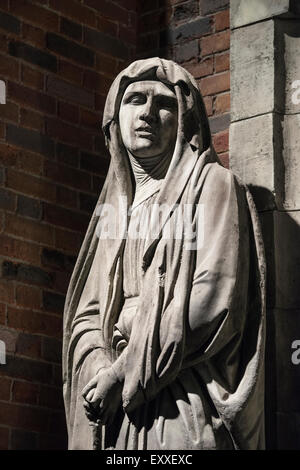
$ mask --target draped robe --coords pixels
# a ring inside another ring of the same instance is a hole
[[[206,113],[196,82],[185,70],[172,62],[157,58],[134,62],[116,78],[108,95],[103,120],[103,126],[111,156],[111,165],[74,269],[65,304],[63,364],[64,396],[70,449],[93,449],[93,431],[84,412],[81,391],[100,368],[110,366],[116,358],[113,340],[114,329],[124,304],[123,279],[123,258],[126,238],[102,239],[97,228],[100,205],[109,202],[127,223],[127,212],[121,207],[120,196],[126,199],[128,208],[133,200],[133,185],[128,157],[122,143],[118,126],[118,112],[122,96],[129,83],[142,80],[159,80],[174,87],[178,103],[178,134],[175,148],[168,171],[155,200],[161,209],[160,216],[151,221],[159,236],[146,239],[141,267],[141,285],[128,342],[122,354],[126,354],[122,402],[111,426],[103,426],[100,448],[133,449],[256,449],[264,448],[264,366],[265,312],[265,266],[263,246],[257,214],[249,191],[231,172],[221,166],[212,146]],[[190,238],[183,223],[176,237],[169,236],[171,222],[183,207],[192,207],[192,226],[195,232],[202,230],[203,243],[193,249],[189,248]]]

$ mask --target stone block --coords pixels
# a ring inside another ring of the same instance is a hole
[[[274,216],[274,241],[275,251],[276,305],[277,308],[290,309],[300,309],[300,287],[299,277],[300,255],[299,245],[300,229],[300,211],[275,211]],[[300,329],[299,331],[299,340],[300,338]]]
[[[275,58],[276,76],[277,78],[277,69],[279,70],[283,67],[284,81],[283,87],[277,84],[277,94],[285,97],[285,112],[293,114],[300,113],[300,19],[295,21],[283,20],[276,20],[275,29],[276,27],[276,44],[277,52]]]
[[[284,186],[284,196],[283,205],[284,209],[300,209],[300,188],[299,184],[300,178],[300,163],[299,159],[300,147],[300,114],[291,115],[285,115],[283,121],[283,145],[282,154],[283,162],[282,169],[283,171],[282,178]]]
[[[289,12],[290,4],[290,0],[231,0],[230,4],[231,14],[231,27],[232,29],[236,28],[280,15],[285,14]]]
[[[299,450],[300,434],[300,413],[277,413],[276,416],[278,437],[277,438],[277,450]]]
[[[273,128],[274,122],[274,117],[272,113],[255,117],[230,124],[230,168],[244,183],[248,184],[254,198],[258,210],[266,210],[275,208],[274,158],[274,132]]]
[[[275,358],[273,358],[276,378],[276,389],[277,405],[276,407],[278,412],[283,412],[287,413],[296,412],[300,412],[300,403],[299,399],[300,389],[300,365],[299,363],[300,353],[297,352],[300,347],[295,348],[297,345],[296,341],[300,341],[300,310],[274,309],[272,313],[274,317],[275,333],[274,339],[275,343]]]
[[[233,31],[231,35],[231,122],[262,114],[271,112],[275,109],[274,96],[274,21],[270,20]]]

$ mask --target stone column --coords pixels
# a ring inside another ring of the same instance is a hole
[[[300,345],[300,284],[299,280],[300,264],[300,57],[300,2],[288,0],[231,0],[231,114],[230,137],[230,168],[249,185],[260,213],[266,248],[268,274],[267,297],[266,403],[266,422],[267,444],[269,448],[300,448],[300,366],[294,346]]]

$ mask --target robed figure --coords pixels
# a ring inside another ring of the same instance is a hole
[[[103,128],[111,159],[109,171],[85,237],[71,280],[65,304],[63,363],[64,396],[70,449],[260,449],[264,447],[264,354],[265,272],[264,253],[257,214],[249,191],[232,173],[221,165],[213,148],[204,104],[196,82],[187,71],[173,62],[157,58],[135,61],[115,79],[108,94],[103,117]]]

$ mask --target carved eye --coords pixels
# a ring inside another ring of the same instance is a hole
[[[157,104],[160,109],[175,110],[176,110],[177,106],[177,100],[170,97],[159,97]]]
[[[146,102],[146,96],[140,93],[134,93],[129,95],[125,98],[125,104],[132,104],[136,105],[143,104]]]

